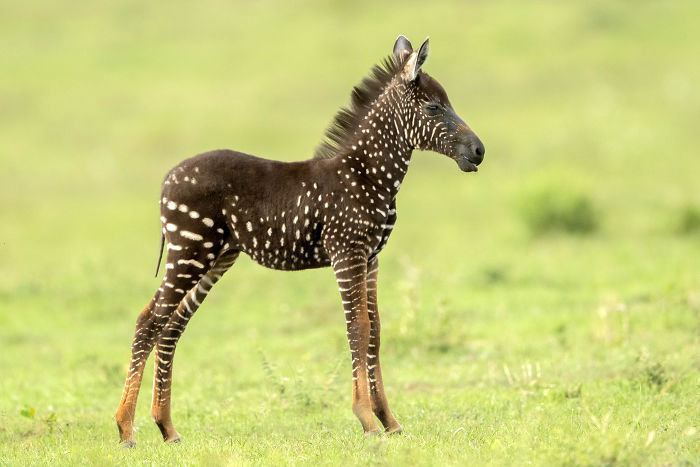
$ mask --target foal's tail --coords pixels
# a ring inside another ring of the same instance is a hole
[[[157,267],[155,274],[155,277],[158,277],[159,266],[160,266],[164,247],[165,237],[164,239],[164,234],[161,234],[160,253],[159,251]]]

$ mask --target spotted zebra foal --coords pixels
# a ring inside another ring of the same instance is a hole
[[[243,252],[265,267],[288,271],[331,266],[335,272],[344,310],[352,362],[352,408],[367,435],[380,433],[377,418],[388,434],[402,431],[389,408],[383,386],[379,356],[380,324],[377,301],[378,255],[387,242],[396,221],[396,196],[406,173],[414,149],[432,150],[454,159],[463,172],[477,171],[477,165],[483,160],[484,146],[475,134],[455,113],[441,84],[421,70],[429,51],[427,39],[416,53],[405,36],[398,37],[392,54],[353,90],[350,107],[339,111],[314,159],[290,163],[268,160],[229,150],[211,151],[183,161],[169,172],[164,180],[160,205],[163,239],[168,248],[165,275],[156,293],[137,319],[130,366],[116,418],[122,444],[132,446],[134,412],[146,360],[155,347],[155,371],[151,415],[167,442],[181,438],[172,423],[170,408],[173,355],[187,323],[215,284]]]

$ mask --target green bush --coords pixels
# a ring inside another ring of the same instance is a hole
[[[679,233],[688,234],[700,232],[700,207],[693,205],[687,205],[682,208],[680,212],[677,229]]]
[[[599,226],[599,215],[592,201],[587,195],[576,189],[559,184],[551,184],[538,185],[525,194],[520,201],[520,214],[532,234],[539,235],[555,232],[577,234],[589,234],[595,232]]]

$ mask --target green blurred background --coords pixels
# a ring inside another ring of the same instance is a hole
[[[3,72],[0,77],[0,132],[2,222],[4,286],[16,286],[25,279],[11,271],[31,258],[39,272],[76,266],[87,247],[126,259],[129,249],[119,238],[146,223],[158,225],[153,205],[163,173],[181,159],[206,150],[224,147],[291,161],[310,157],[331,117],[372,64],[388,54],[398,32],[418,43],[430,34],[433,48],[427,69],[445,85],[458,112],[484,140],[489,155],[481,172],[474,178],[457,173],[451,161],[432,154],[417,154],[409,177],[444,182],[455,188],[420,197],[419,205],[446,204],[455,212],[435,225],[453,224],[457,215],[472,244],[483,237],[491,238],[510,228],[512,202],[531,184],[574,184],[602,208],[605,232],[633,236],[662,231],[675,221],[675,210],[698,204],[696,138],[700,105],[697,87],[700,47],[693,23],[699,8],[695,2],[588,2],[584,3],[454,2],[416,3],[208,2],[199,4],[45,2],[5,6],[2,21]],[[142,270],[136,253],[134,271]]]
[[[698,131],[700,120],[700,5],[697,1],[485,2],[437,1],[428,2],[258,1],[146,2],[4,2],[0,12],[0,438],[21,445],[46,435],[48,429],[18,415],[26,406],[93,429],[99,440],[113,441],[112,413],[118,401],[135,317],[158,285],[153,276],[159,238],[158,201],[161,177],[180,160],[211,149],[229,148],[281,160],[309,159],[338,107],[347,104],[351,88],[391,51],[396,35],[405,34],[417,46],[430,35],[431,53],[424,69],[443,83],[458,114],[473,127],[487,148],[479,174],[464,175],[448,158],[418,151],[398,199],[399,225],[382,257],[380,300],[384,308],[386,378],[405,421],[435,394],[420,384],[461,395],[480,384],[495,390],[514,385],[500,367],[537,359],[557,388],[628,376],[629,367],[647,371],[659,363],[680,387],[698,381],[700,210]],[[178,351],[174,408],[177,426],[196,426],[201,402],[238,395],[250,405],[264,404],[252,396],[276,368],[282,381],[301,370],[292,357],[302,355],[309,377],[296,387],[301,394],[341,368],[332,404],[339,426],[352,425],[343,319],[332,275],[329,270],[287,274],[265,270],[244,259],[225,277],[190,326]],[[678,412],[697,427],[697,402],[688,404],[691,389],[673,405]],[[681,447],[668,445],[658,460],[674,459],[698,440],[693,433]],[[192,397],[192,418],[178,425],[178,404]],[[582,433],[564,431],[557,443],[575,450]],[[609,447],[602,437],[592,451],[627,449],[622,434]],[[146,383],[137,415],[148,426]],[[561,455],[559,461],[598,462],[602,459]],[[421,418],[407,421],[420,434]],[[524,449],[515,433],[511,449]]]

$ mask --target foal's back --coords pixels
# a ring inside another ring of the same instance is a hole
[[[167,230],[167,224],[175,225],[180,232],[189,225],[197,226],[193,237],[202,236],[202,241],[220,245],[221,249],[243,251],[260,264],[274,269],[291,270],[329,266],[329,259],[322,247],[323,226],[328,217],[323,207],[335,194],[339,185],[337,174],[333,170],[333,159],[315,159],[298,162],[285,162],[270,160],[230,150],[217,150],[198,155],[180,163],[169,172],[164,181],[161,202],[161,214],[166,224],[165,238],[178,238]],[[198,205],[198,211],[190,211],[190,206]]]

